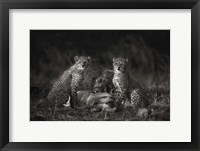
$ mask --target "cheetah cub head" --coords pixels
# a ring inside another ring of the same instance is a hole
[[[95,80],[95,83],[93,88],[93,92],[95,93],[99,93],[104,91],[105,83],[105,78],[101,76]]]
[[[113,64],[114,72],[117,73],[122,73],[126,72],[128,63],[128,59],[120,58],[113,58]]]
[[[75,56],[74,58],[77,69],[82,71],[87,68],[91,61],[91,57],[80,56],[79,58],[79,56]]]

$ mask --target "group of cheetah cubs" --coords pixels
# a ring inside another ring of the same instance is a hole
[[[117,108],[118,109],[123,106],[128,102],[135,108],[145,108],[148,104],[148,100],[145,94],[145,89],[137,82],[133,79],[131,79],[128,73],[127,69],[128,63],[128,59],[120,58],[113,58],[113,70],[102,70],[98,65],[94,63],[91,57],[80,56],[82,57],[74,56],[75,64],[65,71],[53,86],[49,93],[47,97],[50,107],[53,108],[64,104],[70,97],[70,104],[72,108],[77,108],[79,105],[79,101],[77,95],[78,90],[90,89],[93,94],[97,93],[106,92],[110,94],[115,101]]]

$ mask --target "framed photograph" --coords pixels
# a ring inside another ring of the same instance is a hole
[[[0,55],[0,78],[1,134],[1,150],[115,150],[153,150],[157,149],[164,150],[200,150],[199,110],[200,106],[198,91],[199,87],[199,26],[200,4],[198,0],[165,1],[126,0],[91,1],[49,0],[1,0],[0,5],[1,14],[0,21],[1,44]]]

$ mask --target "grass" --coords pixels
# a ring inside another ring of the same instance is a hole
[[[137,111],[131,107],[124,108],[123,110],[114,112],[115,113],[108,113],[106,120],[105,117],[105,113],[101,113],[101,111],[93,111],[90,109],[81,109],[75,110],[69,107],[57,107],[53,116],[49,114],[48,110],[46,107],[47,101],[46,97],[50,88],[45,86],[38,87],[32,88],[31,97],[31,120],[36,121],[54,120],[59,121],[169,121],[170,119],[170,94],[169,90],[163,89],[162,87],[158,87],[149,89],[150,93],[152,94],[153,98],[151,101],[152,103],[145,109],[140,109],[141,113]]]

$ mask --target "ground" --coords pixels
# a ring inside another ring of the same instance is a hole
[[[107,117],[105,119],[105,113],[99,113],[102,111],[93,111],[90,109],[81,109],[75,110],[69,107],[57,107],[54,116],[48,115],[46,114],[49,114],[46,108],[47,101],[46,96],[47,95],[50,88],[45,89],[44,87],[40,88],[35,86],[32,90],[31,95],[31,120],[36,121],[44,121],[48,119],[46,117],[46,116],[51,117],[47,120],[67,121],[136,121],[140,120],[151,121],[169,121],[170,119],[170,101],[169,90],[166,90],[162,88],[152,89],[154,88],[150,89],[150,90],[153,95],[153,99],[151,105],[145,109],[140,109],[140,112],[134,110],[133,108],[129,107],[125,108],[120,111],[119,111],[112,113],[108,113]]]

